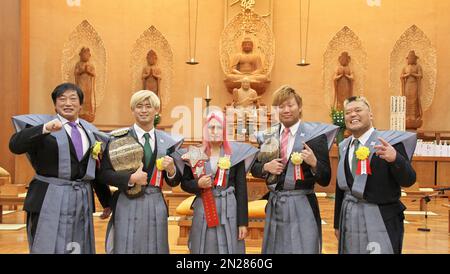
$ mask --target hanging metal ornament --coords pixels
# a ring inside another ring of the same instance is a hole
[[[192,41],[191,30],[191,0],[188,0],[188,10],[189,30],[189,34],[188,32],[189,38],[189,56],[190,54],[189,60],[185,63],[191,65],[196,65],[200,63],[196,60],[196,50],[197,40],[197,36],[198,8],[198,0],[194,0],[196,1],[195,15],[194,30],[194,41]]]
[[[296,65],[299,66],[307,66],[311,64],[307,62],[308,38],[309,38],[309,30],[310,10],[310,0],[308,0],[308,7],[307,14],[306,29],[305,42],[305,46],[304,55],[303,53],[303,49],[302,28],[302,0],[299,0],[299,6],[300,28],[299,36],[300,38],[300,62]]]

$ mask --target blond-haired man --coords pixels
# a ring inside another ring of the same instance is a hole
[[[354,96],[344,100],[344,111],[346,127],[353,134],[339,144],[339,152],[340,158],[337,176],[334,225],[339,242],[339,253],[343,254],[380,253],[386,254],[401,253],[403,237],[403,223],[405,206],[400,202],[401,188],[410,186],[415,183],[416,175],[410,163],[416,144],[416,134],[408,132],[390,131],[379,131],[373,128],[373,115],[368,101],[364,97]]]
[[[168,215],[167,208],[161,190],[164,179],[171,187],[179,184],[181,180],[181,175],[176,169],[172,158],[168,156],[180,146],[184,139],[172,136],[154,128],[155,117],[160,108],[160,100],[154,92],[146,90],[135,92],[131,99],[130,105],[132,113],[135,119],[135,124],[129,128],[116,130],[111,133],[112,137],[105,151],[105,156],[102,161],[103,168],[98,178],[103,182],[118,187],[119,191],[114,194],[114,203],[113,215],[108,226],[106,240],[106,248],[108,253],[159,254],[169,253],[167,219]],[[120,164],[134,158],[139,151],[144,154],[139,168],[135,171],[120,170]],[[124,151],[126,156],[117,156],[123,155]]]
[[[266,217],[262,253],[288,253],[292,254],[321,253],[321,221],[318,202],[314,192],[314,186],[317,181],[322,186],[328,186],[331,176],[331,169],[329,159],[329,150],[337,132],[336,126],[317,123],[305,122],[300,120],[302,112],[302,98],[294,89],[288,86],[283,86],[275,92],[273,106],[279,107],[279,119],[281,123],[274,126],[268,130],[259,134],[258,141],[262,145],[274,138],[279,141],[279,157],[269,162],[264,163],[261,159],[256,161],[252,168],[253,176],[266,179],[270,192],[266,209]]]

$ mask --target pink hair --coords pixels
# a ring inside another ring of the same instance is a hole
[[[203,129],[203,138],[202,142],[205,149],[205,153],[209,156],[211,155],[211,145],[209,139],[208,127],[208,123],[213,119],[214,119],[219,122],[222,126],[223,130],[223,134],[222,138],[223,142],[222,144],[224,151],[225,155],[231,155],[232,151],[231,147],[227,139],[225,118],[223,118],[213,112],[212,113],[208,115],[206,122]]]

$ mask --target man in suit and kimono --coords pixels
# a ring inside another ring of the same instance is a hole
[[[79,87],[70,83],[65,83],[56,87],[51,95],[57,115],[38,115],[32,114],[13,117],[13,123],[17,132],[11,137],[9,146],[11,151],[16,154],[22,154],[26,153],[36,173],[29,186],[23,209],[27,212],[27,225],[30,253],[95,253],[95,247],[93,221],[94,202],[93,193],[94,188],[104,208],[108,208],[111,195],[109,188],[95,181],[97,165],[101,156],[101,145],[107,138],[91,124],[78,117],[83,104],[83,93]]]
[[[405,206],[400,202],[401,192],[401,187],[408,187],[414,184],[416,178],[416,174],[410,163],[416,146],[416,133],[393,131],[380,131],[373,128],[373,115],[368,101],[364,97],[354,96],[347,99],[344,103],[344,110],[346,127],[353,134],[339,144],[339,160],[336,189],[334,225],[339,242],[339,254],[362,254],[366,253],[387,254],[401,254],[404,230],[403,222]]]
[[[259,178],[265,178],[270,192],[266,209],[266,217],[262,253],[277,254],[316,254],[321,252],[321,221],[318,201],[314,192],[314,186],[317,182],[320,186],[326,186],[330,183],[331,171],[329,156],[329,150],[339,127],[318,123],[305,122],[301,120],[302,108],[302,99],[294,89],[288,86],[283,86],[274,94],[273,106],[278,106],[280,123],[263,132],[258,134],[258,142],[262,145],[260,155],[264,150],[263,145],[269,142],[279,144],[276,159],[269,161],[262,161],[260,156],[251,169],[252,175]]]
[[[113,196],[113,215],[108,225],[106,239],[106,252],[117,254],[169,254],[168,231],[168,209],[162,193],[163,182],[173,187],[178,185],[181,180],[181,174],[177,170],[172,159],[169,155],[175,151],[183,143],[183,138],[176,136],[172,136],[161,130],[155,129],[155,117],[160,109],[160,100],[153,91],[141,90],[132,95],[129,106],[136,122],[130,127],[116,130],[111,133],[111,139],[106,148],[102,162],[102,168],[98,178],[104,183],[115,186],[119,189]],[[131,168],[133,162],[135,166]]]

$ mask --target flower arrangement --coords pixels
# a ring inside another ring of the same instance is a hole
[[[330,114],[330,116],[332,120],[333,125],[339,126],[340,128],[336,136],[336,143],[339,144],[344,138],[344,133],[346,129],[344,112],[345,111],[333,108],[332,107]]]
[[[333,108],[332,107],[330,115],[332,119],[332,123],[337,126],[341,127],[340,128],[345,130],[346,126],[345,125],[344,111]]]
[[[161,116],[158,112],[155,116],[154,121],[154,127],[156,127],[159,123],[160,125],[161,120]]]

